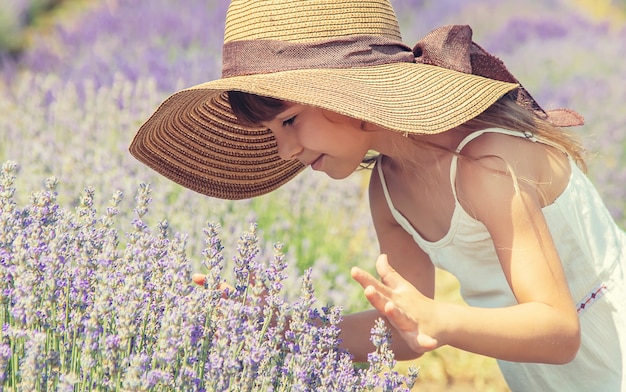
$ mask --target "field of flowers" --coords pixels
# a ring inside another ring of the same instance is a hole
[[[329,371],[340,385],[393,385],[402,378],[392,371],[387,378],[376,379],[380,369],[393,363],[384,346],[384,332],[375,328],[372,362],[369,370],[354,369],[334,344],[338,314],[367,306],[357,285],[349,280],[349,267],[357,264],[371,271],[377,252],[364,190],[368,172],[359,172],[340,183],[308,170],[278,192],[252,200],[232,202],[206,198],[167,181],[132,159],[126,150],[137,128],[168,95],[178,89],[219,77],[224,15],[229,0],[115,0],[46,2],[62,3],[31,28],[34,11],[49,7],[39,0],[12,2],[0,15],[0,163],[4,162],[0,187],[0,321],[3,325],[0,346],[0,384],[11,390],[38,390],[50,384],[71,390],[156,389],[161,390],[226,389],[245,384],[258,370],[275,369],[280,372],[258,380],[256,387],[293,385],[295,390],[330,382]],[[598,187],[617,222],[626,227],[626,116],[622,107],[626,99],[626,22],[624,1],[528,0],[522,3],[493,0],[393,0],[406,43],[412,44],[436,26],[453,23],[472,25],[476,41],[500,58],[545,108],[571,107],[584,115],[588,124],[575,130],[589,148],[589,176]],[[415,389],[467,383],[480,390],[506,390],[492,360],[444,348],[419,360],[420,376]],[[455,281],[442,272],[437,296],[458,302]],[[300,311],[302,324],[295,330],[281,330],[280,315]],[[224,278],[241,284],[226,299],[216,295],[216,281]],[[206,289],[189,284],[193,271],[211,272]],[[257,298],[263,288],[276,295],[263,305]],[[314,325],[310,315],[326,322]],[[332,351],[327,362],[318,359]],[[222,375],[218,369],[236,369]]]

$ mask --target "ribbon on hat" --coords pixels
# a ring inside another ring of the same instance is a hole
[[[298,43],[275,40],[250,40],[232,41],[224,43],[222,77],[229,77],[270,73],[300,69],[361,67],[402,62],[412,62],[437,66],[461,72],[519,85],[516,102],[539,117],[559,127],[577,126],[585,123],[583,117],[576,112],[568,109],[543,110],[521,84],[507,69],[502,61],[485,50],[472,41],[472,29],[465,25],[447,25],[434,30],[421,39],[412,50],[402,42],[379,35],[356,35],[311,42]]]
[[[563,127],[584,125],[584,118],[575,111],[568,109],[559,109],[544,111],[521,84],[507,69],[503,62],[472,41],[472,29],[466,25],[449,25],[435,29],[419,41],[413,49],[416,63],[429,64],[465,73],[472,74],[500,81],[518,84],[517,95],[517,103],[534,113],[538,117],[548,121],[556,126]]]
[[[227,77],[260,74],[302,69],[348,68],[378,65],[401,62],[414,62],[415,58],[410,47],[399,41],[376,35],[353,35],[302,43],[273,40],[252,40],[232,41],[224,44],[222,54],[223,63],[222,72],[222,77]]]

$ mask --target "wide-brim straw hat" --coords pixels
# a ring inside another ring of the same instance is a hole
[[[479,47],[465,45],[465,59],[458,66],[450,65],[446,55],[438,48],[428,58],[423,51],[433,47],[427,42],[413,50],[402,43],[396,16],[388,0],[233,0],[227,12],[224,41],[222,78],[185,89],[170,96],[141,127],[130,147],[132,155],[161,174],[185,187],[209,196],[234,200],[259,196],[280,187],[305,168],[298,160],[285,161],[279,157],[275,140],[268,128],[243,126],[233,113],[227,100],[227,91],[240,91],[326,109],[392,130],[409,134],[436,134],[453,128],[475,117],[508,92],[520,87],[513,77],[476,76],[471,68],[463,69]],[[440,39],[450,41],[450,37],[467,36],[467,28],[447,31]],[[447,49],[456,60],[459,49],[456,44]],[[461,72],[447,68],[461,68]]]

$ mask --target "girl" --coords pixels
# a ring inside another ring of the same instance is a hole
[[[581,145],[561,127],[583,124],[579,115],[567,110],[543,111],[500,61],[472,42],[468,26],[449,26],[435,30],[411,49],[402,43],[394,11],[387,0],[233,0],[227,14],[223,55],[223,78],[173,94],[139,130],[130,148],[135,157],[174,181],[206,195],[230,199],[248,198],[267,193],[288,181],[308,166],[340,180],[358,168],[370,150],[379,155],[366,161],[374,165],[369,188],[371,211],[382,254],[375,263],[379,279],[356,267],[351,272],[375,309],[345,316],[341,326],[343,344],[359,362],[366,358],[370,327],[381,314],[388,320],[394,335],[394,351],[398,359],[411,359],[445,344],[497,358],[511,390],[626,391],[626,280],[624,276],[626,236],[616,225],[578,165],[584,167]],[[434,300],[435,266],[451,271],[460,281],[462,295],[470,306],[457,306]]]

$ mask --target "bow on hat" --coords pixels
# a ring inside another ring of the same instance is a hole
[[[434,65],[461,72],[471,74],[505,82],[514,83],[520,86],[517,91],[517,103],[529,110],[533,111],[538,117],[560,127],[578,126],[584,124],[584,118],[575,111],[567,109],[559,109],[544,111],[511,73],[506,68],[503,62],[472,41],[472,29],[465,25],[447,25],[434,30],[428,34],[417,43],[413,49],[416,63]]]

